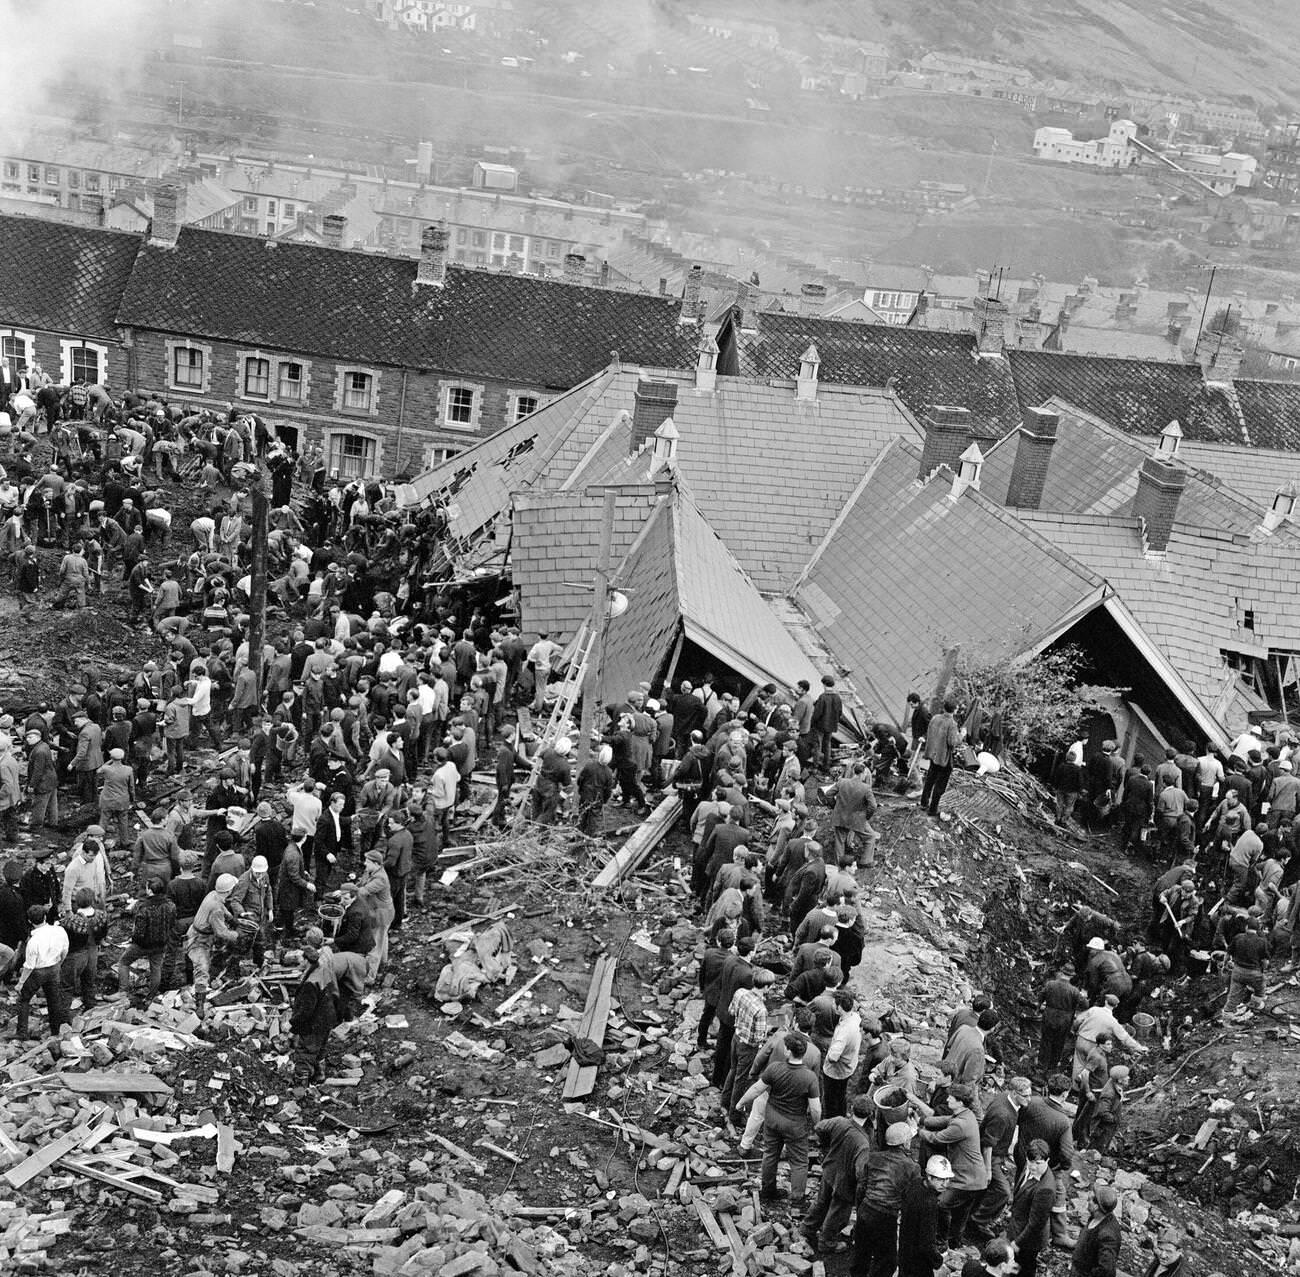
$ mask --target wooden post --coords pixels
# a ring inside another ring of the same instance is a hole
[[[596,717],[600,675],[607,622],[609,583],[609,564],[618,491],[608,487],[603,494],[603,511],[598,555],[594,577],[594,596],[592,614],[593,637],[585,674],[582,693],[582,705],[577,756],[578,771],[589,760],[591,753],[591,736]]]
[[[264,675],[262,658],[266,627],[267,553],[269,506],[266,475],[259,467],[252,491],[252,512],[250,612],[248,639],[248,665],[255,675],[259,710],[262,702]]]

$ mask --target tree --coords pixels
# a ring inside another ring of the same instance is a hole
[[[1025,659],[1009,654],[986,659],[977,653],[960,653],[951,685],[959,700],[970,706],[977,698],[987,716],[1000,711],[1004,753],[1025,765],[1036,756],[1060,750],[1077,738],[1086,715],[1107,709],[1106,700],[1123,690],[1084,684],[1079,678],[1087,663],[1079,648],[1065,645]]]

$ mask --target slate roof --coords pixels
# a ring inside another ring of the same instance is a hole
[[[1300,651],[1300,613],[1296,609],[1296,556],[1293,536],[1277,536],[1260,541],[1229,532],[1176,526],[1165,556],[1145,556],[1138,520],[1091,515],[1025,514],[1025,523],[1110,583],[1141,626],[1169,659],[1205,706],[1214,707],[1235,682],[1220,656],[1221,649],[1253,652],[1270,648]],[[1253,629],[1244,626],[1246,611],[1253,612]]]
[[[1170,420],[1177,419],[1189,440],[1246,443],[1235,407],[1228,396],[1205,383],[1199,365],[1013,349],[1005,354],[1021,410],[1040,406],[1052,398],[1065,401],[1128,434],[1157,437]]]
[[[704,514],[762,591],[778,592],[789,588],[881,447],[899,435],[920,439],[916,422],[893,396],[882,391],[821,384],[814,402],[797,401],[794,382],[765,383],[751,379],[718,376],[714,391],[697,391],[693,374],[654,372],[654,380],[677,384],[678,472]],[[600,483],[648,481],[648,455],[630,455],[631,417],[640,369],[612,368],[546,405],[536,413],[474,446],[408,485],[419,497],[441,489],[462,508],[451,530],[463,538],[504,510],[506,491],[576,489]]]
[[[1269,507],[1278,488],[1291,481],[1300,484],[1300,455],[1297,451],[1199,442],[1184,439],[1179,455],[1188,464],[1209,472],[1265,510]]]
[[[94,338],[116,338],[115,315],[141,241],[139,235],[59,224],[36,217],[0,215],[0,324]]]
[[[756,378],[789,378],[797,374],[801,353],[814,342],[821,358],[819,376],[823,382],[881,387],[892,381],[895,392],[911,412],[920,418],[927,406],[935,404],[964,406],[971,411],[978,435],[998,438],[1019,425],[1020,408],[1005,359],[978,357],[975,335],[760,311],[755,317],[755,332],[735,334],[739,373]]]
[[[1056,400],[1049,400],[1045,406],[1061,413],[1056,442],[1052,449],[1040,509],[1051,512],[1130,515],[1137,488],[1138,470],[1153,450],[1152,440],[1134,438]],[[1261,505],[1225,486],[1210,473],[1194,468],[1185,443],[1178,456],[1188,468],[1188,483],[1179,501],[1178,522],[1191,525],[1248,533],[1262,521],[1267,504]],[[1016,431],[987,452],[981,476],[981,493],[992,500],[1005,505],[1019,437]],[[1223,450],[1238,453],[1246,450],[1235,448]]]
[[[1027,650],[1049,640],[1098,604],[1105,589],[1101,578],[1011,514],[972,489],[951,500],[952,475],[943,467],[924,483],[916,479],[921,453],[914,444],[899,438],[885,449],[795,589],[794,598],[864,699],[891,720],[902,714],[906,692],[931,686],[945,648],[955,643],[989,655]]]
[[[673,367],[692,367],[699,333],[693,325],[678,325],[679,299],[623,292],[448,265],[445,288],[416,285],[417,261],[186,227],[173,248],[145,244],[121,303],[119,322],[132,326],[383,365],[427,368],[565,389],[609,364],[613,350],[629,361]]]
[[[629,594],[630,608],[609,623],[601,675],[602,696],[607,700],[652,677],[662,667],[682,623],[687,637],[729,668],[756,682],[774,681],[790,687],[802,677],[814,682],[819,673],[688,496],[676,489],[660,499],[615,574],[614,585]]]
[[[529,631],[543,629],[558,632],[567,642],[590,613],[593,597],[591,588],[600,540],[603,503],[600,497],[587,498],[582,492],[533,492],[515,498],[512,522],[510,556],[512,582],[519,595],[521,624]],[[610,562],[618,565],[640,532],[657,499],[653,492],[642,495],[621,495],[617,501]]]
[[[1300,452],[1300,383],[1291,382],[1237,379],[1233,384],[1247,440],[1254,447]]]

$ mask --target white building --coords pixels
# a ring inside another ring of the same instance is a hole
[[[1033,150],[1036,158],[1062,163],[1079,164],[1116,169],[1129,167],[1135,163],[1139,153],[1132,143],[1138,129],[1132,120],[1122,119],[1113,122],[1105,138],[1090,140],[1076,139],[1070,131],[1062,128],[1046,127],[1038,129],[1034,136]]]

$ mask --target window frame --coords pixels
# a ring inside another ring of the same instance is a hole
[[[35,358],[35,334],[10,328],[0,329],[0,362],[9,367],[10,384],[16,385],[19,379],[24,379],[29,373]],[[22,343],[22,365],[20,371],[11,365],[11,356],[6,353],[5,344],[11,342]]]
[[[365,478],[376,477],[382,473],[383,439],[373,431],[342,428],[323,431],[324,453],[329,470],[337,469],[343,478]],[[362,444],[363,454],[368,453],[368,465],[363,463],[359,470],[351,470],[339,463],[345,459],[341,451],[336,453],[336,448],[345,447],[350,443]]]
[[[439,420],[443,428],[461,433],[473,432],[479,430],[484,398],[484,387],[480,384],[456,380],[441,382],[439,390]],[[453,395],[468,394],[467,416],[452,416]]]
[[[207,394],[210,390],[213,360],[212,346],[185,339],[166,340],[165,345],[167,364],[166,372],[168,388],[179,392]],[[199,382],[182,382],[175,379],[178,367],[177,358],[180,351],[197,352],[200,358],[199,366],[201,370]]]
[[[542,406],[542,397],[537,391],[526,390],[512,390],[509,395],[507,425],[512,425],[539,411]],[[532,406],[526,413],[521,410],[525,402],[531,402]]]
[[[275,362],[275,401],[291,404],[306,404],[309,378],[308,366],[304,361],[293,359],[280,359]],[[297,385],[299,393],[294,395],[284,393],[286,373],[290,369],[298,369]]]
[[[272,398],[271,388],[272,384],[273,362],[270,356],[256,352],[241,355],[239,360],[240,374],[240,384],[238,388],[238,397],[261,402],[271,402]],[[261,393],[250,388],[250,378],[254,365],[259,365],[265,369],[265,375],[262,379],[265,388]]]
[[[361,365],[338,365],[335,371],[335,378],[333,404],[335,411],[341,415],[352,417],[377,417],[379,413],[382,374],[380,370],[373,367]],[[369,379],[368,401],[364,406],[347,403],[349,393],[353,393],[351,386],[351,378],[361,375]]]
[[[99,384],[106,378],[108,371],[109,349],[106,345],[79,340],[61,340],[60,346],[61,380],[64,385],[71,385],[76,378],[77,374],[75,363],[77,354],[93,353],[96,361],[96,378],[84,380],[86,385]]]

